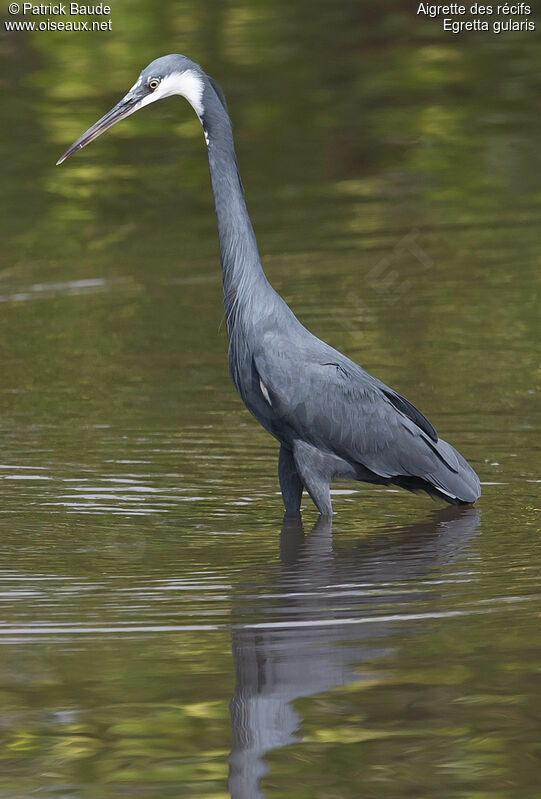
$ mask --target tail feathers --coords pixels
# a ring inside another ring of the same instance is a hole
[[[423,491],[442,498],[450,504],[472,504],[481,496],[480,483],[478,476],[462,455],[447,442],[441,439],[434,440],[409,419],[402,419],[402,430],[392,436],[384,436],[378,447],[372,442],[372,448],[365,447],[352,464],[358,468],[358,479],[387,484],[392,483],[411,491]]]
[[[426,481],[430,483],[440,496],[453,504],[463,503],[470,504],[479,499],[481,492],[479,478],[476,473],[460,453],[444,440],[439,439],[437,443],[430,442],[432,448],[442,462],[435,464],[435,468],[424,476]]]
[[[453,496],[449,493],[435,487],[433,484],[422,478],[401,475],[384,482],[400,487],[413,493],[426,493],[434,499],[441,499],[451,505],[458,506],[472,504],[472,501],[466,501]]]
[[[438,497],[453,505],[472,504],[481,496],[480,483],[478,476],[461,454],[445,441],[440,438],[436,443],[423,437],[416,440],[417,445],[406,453],[402,452],[395,473],[382,475],[378,468],[370,467],[388,482],[413,492],[423,491],[434,497]]]

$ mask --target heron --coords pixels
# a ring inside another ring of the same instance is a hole
[[[278,477],[286,515],[299,515],[302,495],[305,489],[323,518],[333,516],[330,483],[337,478],[400,487],[413,492],[423,491],[454,505],[473,504],[480,496],[480,478],[459,452],[441,438],[426,417],[405,398],[304,327],[280,295],[273,289],[263,270],[237,164],[231,121],[222,88],[197,64],[180,53],[158,58],[143,69],[133,86],[115,106],[77,139],[58,160],[59,165],[111,127],[145,106],[175,94],[187,99],[199,118],[205,137],[218,231],[231,376],[241,399],[263,427],[279,442]]]

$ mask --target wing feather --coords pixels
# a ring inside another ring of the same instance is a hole
[[[272,349],[263,347],[254,354],[254,365],[269,393],[276,425],[292,431],[298,437],[320,448],[363,466],[386,480],[401,475],[420,477],[430,481],[445,493],[449,493],[446,476],[448,472],[458,473],[459,468],[458,453],[449,445],[438,438],[433,426],[411,403],[332,348],[320,354],[304,350],[293,353],[284,341],[280,347],[275,340]]]

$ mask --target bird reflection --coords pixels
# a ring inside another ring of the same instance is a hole
[[[257,799],[264,796],[259,786],[261,777],[268,771],[264,758],[270,751],[300,741],[301,719],[293,705],[295,699],[321,693],[373,675],[359,670],[359,664],[383,656],[390,645],[389,638],[398,633],[419,631],[420,602],[437,597],[442,575],[437,572],[461,558],[471,539],[479,532],[480,512],[474,508],[444,510],[434,513],[429,521],[389,531],[334,552],[330,518],[320,517],[309,535],[305,536],[300,516],[285,517],[281,535],[281,568],[278,579],[264,593],[242,598],[242,615],[251,614],[256,621],[233,625],[233,651],[236,673],[236,688],[230,704],[233,745],[229,760],[229,791],[232,799]]]

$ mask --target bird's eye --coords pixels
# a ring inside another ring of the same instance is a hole
[[[157,79],[150,79],[148,83],[149,88],[153,91],[154,91],[158,88],[160,81]]]

